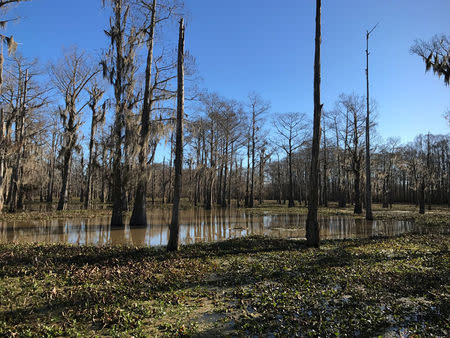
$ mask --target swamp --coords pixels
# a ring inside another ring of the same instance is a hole
[[[298,0],[193,1],[173,0],[84,0],[72,1],[0,0],[0,337],[450,337],[450,39],[448,22],[449,0],[422,1]]]

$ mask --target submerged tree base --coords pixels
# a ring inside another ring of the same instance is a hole
[[[151,248],[74,246],[60,245],[24,245],[0,244],[0,336],[27,335],[69,336],[82,335],[120,335],[149,336],[172,335],[290,335],[294,334],[331,336],[337,334],[369,336],[382,334],[431,335],[447,336],[450,331],[449,324],[450,236],[430,234],[360,240],[324,241],[320,250],[307,250],[304,241],[277,240],[259,237],[183,247],[177,254]]]

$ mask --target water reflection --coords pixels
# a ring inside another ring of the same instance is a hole
[[[93,218],[65,219],[58,219],[26,222],[20,221],[0,221],[0,242],[38,242],[105,245],[110,244],[132,244],[138,246],[153,246],[166,245],[169,234],[168,225],[170,221],[171,212],[167,209],[151,209],[148,214],[149,225],[143,228],[131,229],[127,226],[123,228],[111,228],[109,224],[110,218],[106,216]],[[180,243],[189,244],[201,242],[210,242],[252,235],[264,235],[279,238],[305,238],[305,229],[306,215],[290,214],[264,215],[253,215],[234,209],[226,209],[204,210],[199,207],[187,210],[182,210],[180,216]],[[319,216],[319,222],[321,226],[321,238],[328,239],[361,238],[379,235],[392,236],[417,230],[421,230],[411,222],[405,221],[384,222],[380,221],[368,221],[345,216]]]

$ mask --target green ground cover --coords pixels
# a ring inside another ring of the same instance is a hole
[[[306,249],[303,241],[281,240],[256,237],[182,247],[178,253],[170,253],[154,248],[73,246],[57,244],[47,245],[0,244],[0,336],[157,336],[272,335],[276,336],[297,335],[351,335],[370,336],[399,334],[448,336],[450,332],[450,236],[443,234],[411,234],[392,238],[379,238],[323,242],[321,249]]]

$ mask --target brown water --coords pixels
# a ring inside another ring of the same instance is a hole
[[[127,227],[118,229],[109,226],[110,217],[105,217],[69,219],[59,219],[27,222],[19,221],[0,221],[0,242],[36,242],[104,245],[113,244],[127,244],[139,246],[158,246],[167,244],[169,233],[168,225],[170,221],[171,211],[167,209],[152,209],[148,214],[148,226],[143,228],[131,229]],[[180,243],[189,244],[201,242],[210,242],[242,237],[250,235],[264,235],[279,238],[305,238],[305,229],[306,215],[289,214],[263,215],[252,215],[236,209],[227,209],[205,210],[198,208],[186,210],[182,210],[180,217]],[[367,221],[346,216],[319,216],[321,238],[328,239],[362,238],[379,235],[391,236],[423,229],[419,229],[412,222],[404,221]]]

